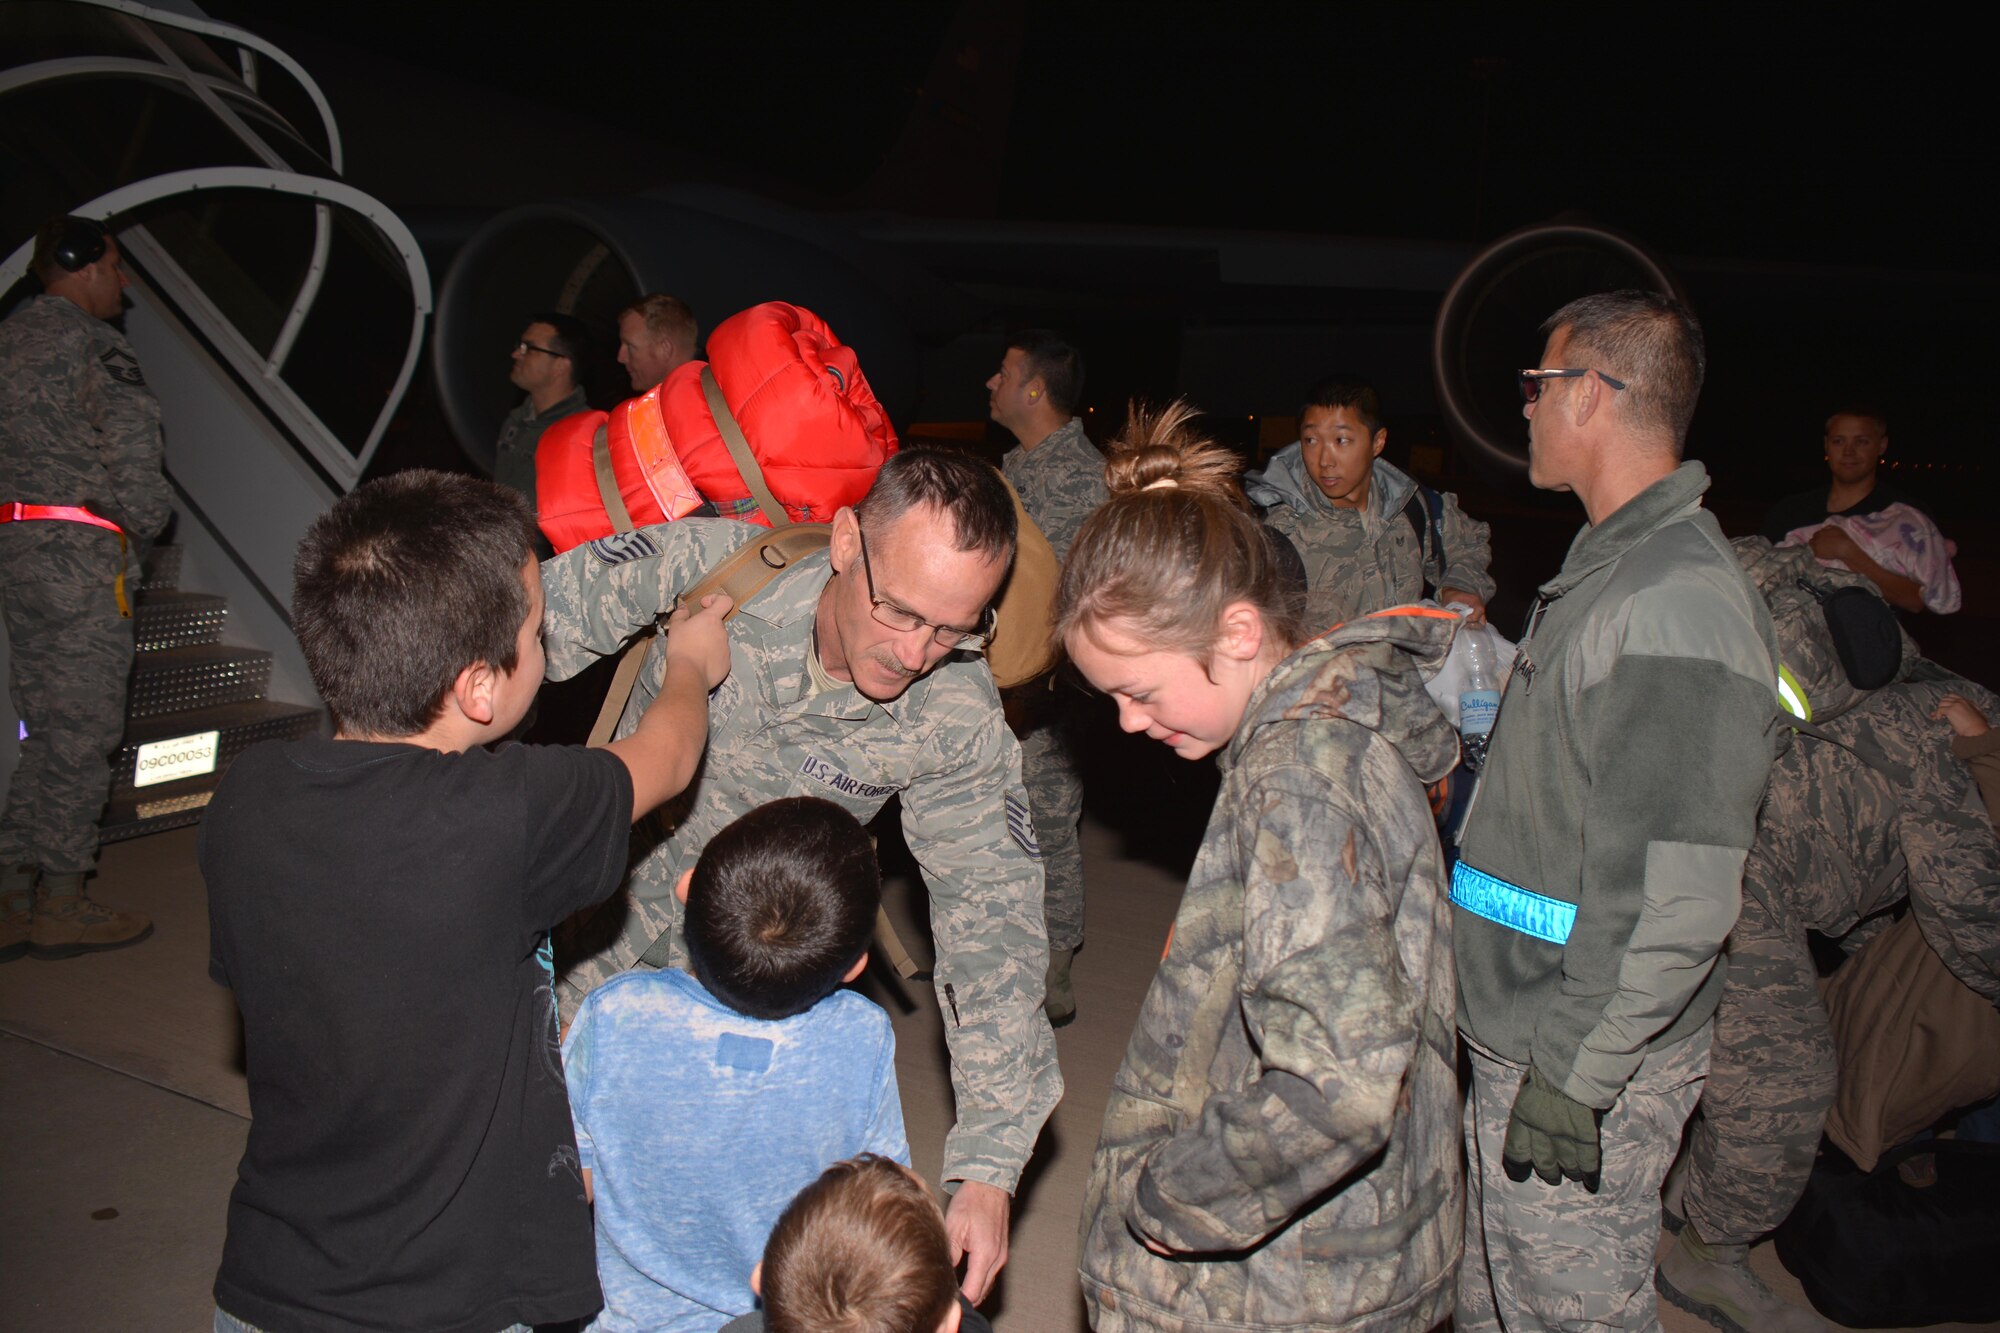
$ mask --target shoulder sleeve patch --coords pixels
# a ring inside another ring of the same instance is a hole
[[[100,355],[99,359],[107,374],[120,383],[143,387],[146,381],[135,357],[123,348],[113,346],[105,349]]]
[[[1006,819],[1009,832],[1015,842],[1029,855],[1038,859],[1042,856],[1029,807],[1024,800],[1010,793],[1004,801]]]
[[[598,561],[607,565],[616,565],[642,558],[657,557],[660,553],[658,547],[646,533],[640,531],[615,534],[588,542],[589,550]]]

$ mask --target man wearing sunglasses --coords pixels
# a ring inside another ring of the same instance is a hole
[[[535,314],[511,351],[510,382],[527,395],[504,419],[496,445],[493,479],[524,493],[532,506],[536,499],[535,453],[542,433],[557,420],[590,409],[576,371],[589,340],[585,326],[569,315],[547,312]]]
[[[933,979],[951,1055],[958,1121],[946,1139],[943,1179],[957,1184],[946,1214],[955,1257],[966,1258],[965,1296],[982,1301],[1006,1256],[1010,1196],[1043,1123],[1062,1093],[1052,1029],[1042,1010],[1048,954],[1042,865],[1021,774],[1021,757],[982,653],[993,631],[993,608],[1014,556],[1018,530],[1013,502],[996,469],[964,453],[909,447],[889,458],[860,504],[836,511],[830,547],[783,570],[728,621],[732,674],[711,698],[709,750],[672,833],[634,867],[626,906],[584,926],[577,941],[558,940],[559,996],[566,1015],[585,992],[632,965],[677,966],[687,959],[673,885],[713,835],[744,812],[783,796],[829,798],[865,822],[898,795],[905,838],[926,877],[937,956]],[[544,564],[548,676],[562,680],[616,651],[718,563],[767,529],[731,520],[689,518],[591,542]],[[660,684],[658,655],[629,701],[618,734],[632,730]]]
[[[1574,493],[1588,516],[1559,573],[1540,588],[1497,719],[1480,788],[1474,795],[1453,880],[1461,1026],[1474,1070],[1465,1123],[1471,1176],[1457,1322],[1460,1330],[1657,1327],[1653,1258],[1660,1232],[1659,1190],[1702,1089],[1721,980],[1715,961],[1735,919],[1760,794],[1777,745],[1777,651],[1771,619],[1701,500],[1709,477],[1681,454],[1705,369],[1701,329],[1678,301],[1648,291],[1583,297],[1549,318],[1540,366],[1520,372],[1534,485]]]

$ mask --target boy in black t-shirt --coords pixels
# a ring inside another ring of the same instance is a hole
[[[484,745],[505,738],[523,719],[543,676],[542,595],[531,513],[516,492],[476,478],[415,470],[365,485],[338,503],[306,533],[295,564],[294,623],[313,678],[335,719],[335,737],[255,746],[235,762],[208,809],[199,854],[210,897],[213,976],[234,989],[243,1017],[252,1118],[215,1288],[218,1328],[479,1333],[585,1317],[600,1307],[592,1236],[561,1069],[545,937],[554,923],[611,895],[624,876],[629,823],[687,785],[706,742],[707,694],[728,672],[724,598],[676,616],[666,651],[666,685],[634,734],[603,749]]]

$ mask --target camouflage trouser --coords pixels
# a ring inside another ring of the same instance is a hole
[[[1082,943],[1084,932],[1084,881],[1078,828],[1081,816],[1083,791],[1065,712],[1058,710],[1021,733],[1022,774],[1045,871],[1045,914],[1051,950],[1075,949]]]
[[[555,991],[562,1023],[566,1026],[587,994],[601,985],[638,965],[687,967],[688,957],[682,926],[683,906],[673,895],[643,899],[632,896],[630,883],[601,904],[576,914],[554,931]]]
[[[37,864],[53,873],[89,872],[97,862],[97,825],[111,788],[111,759],[123,735],[127,683],[134,655],[133,623],[119,614],[111,581],[79,568],[60,551],[39,551],[0,560],[0,602],[10,643],[12,700],[27,729],[0,819],[0,862]]]
[[[1727,974],[1715,1020],[1710,1074],[1691,1133],[1684,1207],[1704,1240],[1721,1244],[1752,1244],[1784,1220],[1803,1193],[1836,1089],[1836,1054],[1803,924],[1788,917],[1777,921],[1755,893],[1745,892],[1740,916],[1726,946]]]
[[[1526,1069],[1468,1044],[1474,1076],[1465,1114],[1468,1167],[1466,1238],[1455,1321],[1459,1333],[1506,1328],[1511,1333],[1546,1330],[1659,1330],[1652,1276],[1661,1229],[1660,1189],[1701,1089],[1709,1058],[1710,1028],[1705,1026],[1691,1037],[1649,1054],[1601,1123],[1602,1180],[1594,1196],[1573,1180],[1551,1188],[1533,1174],[1521,1184],[1510,1181],[1500,1166],[1505,1132]]]

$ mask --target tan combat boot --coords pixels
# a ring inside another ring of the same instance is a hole
[[[121,948],[140,942],[151,934],[154,926],[146,915],[114,911],[91,900],[82,894],[83,875],[74,873],[59,875],[45,874],[36,894],[27,948],[30,955],[43,960],[67,959],[86,953]]]
[[[1684,1226],[1656,1269],[1655,1286],[1661,1297],[1728,1333],[1831,1333],[1832,1326],[1814,1313],[1785,1301],[1748,1267],[1746,1245],[1711,1245],[1701,1240],[1692,1224]]]
[[[1045,1012],[1053,1027],[1064,1026],[1075,1018],[1077,1006],[1070,972],[1076,949],[1058,949],[1051,947],[1050,960],[1045,980]]]

